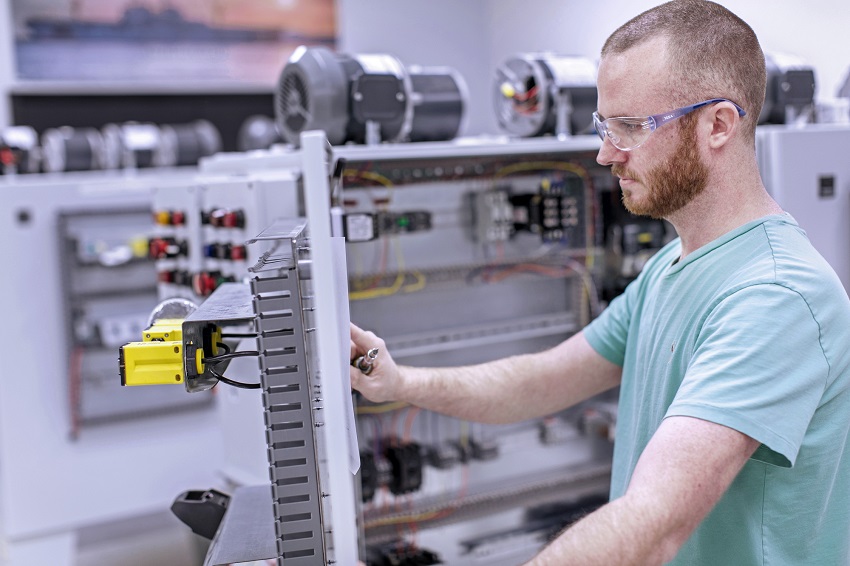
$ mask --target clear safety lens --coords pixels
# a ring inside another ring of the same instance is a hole
[[[615,146],[621,150],[632,149],[640,145],[647,140],[651,132],[651,124],[649,121],[631,118],[614,118],[606,120],[608,134]]]
[[[604,141],[606,135],[615,147],[621,150],[628,150],[636,148],[646,141],[653,130],[652,125],[652,121],[645,118],[621,117],[608,118],[602,121],[598,120],[598,115],[594,114],[594,126],[600,138]]]

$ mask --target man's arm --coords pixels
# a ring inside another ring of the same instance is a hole
[[[620,566],[662,564],[674,558],[677,552],[718,501],[760,443],[733,429],[707,421],[688,417],[668,417],[662,423],[640,457],[625,495],[592,513],[562,534],[530,562],[527,566],[607,566],[616,564]]]
[[[380,351],[368,376],[353,367],[350,371],[352,386],[373,402],[403,401],[434,411],[466,420],[491,423],[508,423],[551,414],[618,385],[622,373],[620,367],[608,361],[595,351],[580,332],[557,346],[543,352],[510,357],[484,364],[449,368],[418,368],[396,365],[380,338],[351,324],[351,354],[352,360],[376,346]]]

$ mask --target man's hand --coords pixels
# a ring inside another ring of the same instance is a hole
[[[352,323],[350,328],[351,342],[350,359],[353,361],[366,354],[370,350],[374,348],[378,349],[377,357],[371,362],[371,370],[367,374],[353,365],[350,368],[351,386],[373,402],[382,402],[398,400],[401,383],[401,375],[398,367],[389,353],[383,340],[370,331],[364,331]]]

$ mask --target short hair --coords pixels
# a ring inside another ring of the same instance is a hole
[[[643,12],[614,31],[604,44],[600,55],[619,54],[649,39],[662,36],[668,40],[668,54],[671,76],[677,86],[675,96],[682,105],[695,103],[705,99],[719,97],[731,99],[745,110],[749,119],[742,124],[745,137],[754,142],[755,129],[765,98],[766,79],[765,58],[755,33],[748,24],[723,6],[707,0],[673,0]]]

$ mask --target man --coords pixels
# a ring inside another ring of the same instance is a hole
[[[383,340],[352,326],[352,356],[376,346],[382,349],[369,376],[352,369],[352,385],[373,401],[400,400],[461,418],[487,422],[513,421],[550,414],[620,384],[621,388],[610,502],[568,529],[530,562],[535,565],[604,565],[657,564],[752,565],[850,564],[850,451],[847,446],[850,409],[850,302],[836,275],[812,247],[797,224],[767,194],[759,176],[755,154],[755,129],[765,92],[765,60],[753,30],[724,7],[702,0],[675,0],[642,13],[614,32],[604,45],[598,75],[597,130],[604,141],[597,159],[619,178],[625,204],[633,213],[668,219],[680,237],[654,256],[636,281],[587,328],[551,350],[464,368],[440,369],[398,367],[384,351]]]

